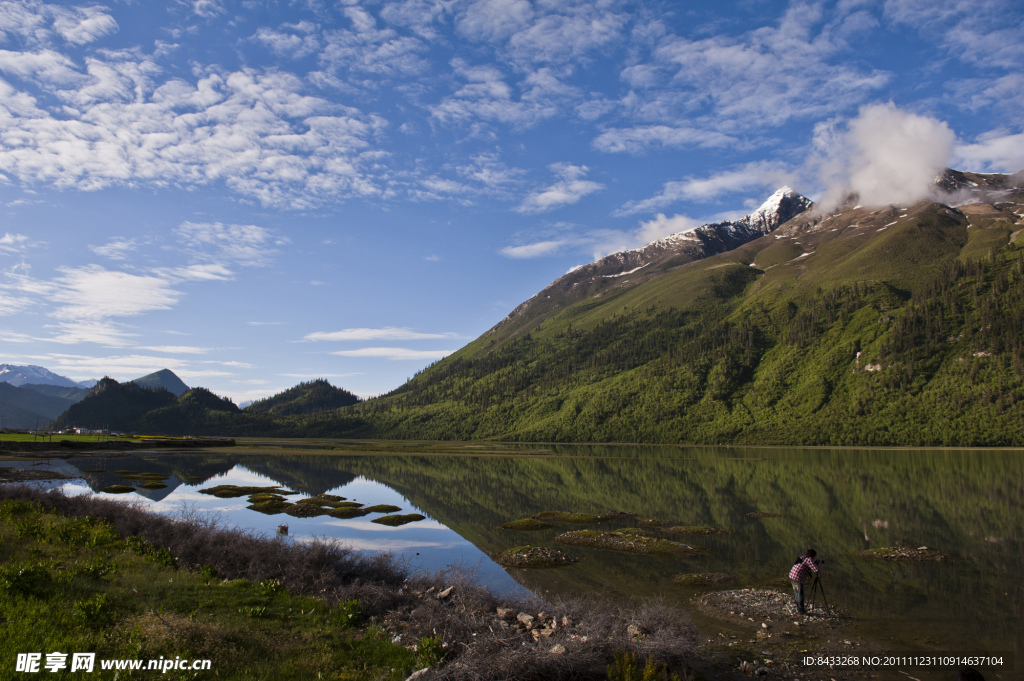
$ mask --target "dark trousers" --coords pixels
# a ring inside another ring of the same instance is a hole
[[[797,610],[801,614],[806,612],[805,605],[804,582],[792,579],[791,579]]]

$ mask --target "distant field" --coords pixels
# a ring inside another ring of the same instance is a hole
[[[97,442],[113,440],[122,440],[132,442],[139,442],[142,438],[136,437],[99,435],[53,434],[52,439],[55,441],[64,440],[83,442]],[[24,442],[41,441],[47,441],[52,438],[49,435],[35,435],[23,433],[0,433],[0,441]]]

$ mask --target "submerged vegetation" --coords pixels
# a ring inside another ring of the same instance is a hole
[[[526,545],[511,548],[495,556],[495,561],[506,567],[525,568],[545,568],[571,564],[576,562],[576,558],[557,550],[544,547],[539,547]]]

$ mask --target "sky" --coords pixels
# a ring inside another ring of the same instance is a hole
[[[189,0],[58,3],[0,0],[0,363],[40,365],[78,380],[109,376],[124,381],[167,367],[187,382],[242,403],[320,377],[365,397],[389,392],[425,367],[484,333],[518,305],[573,267],[697,225],[746,214],[784,183],[818,201],[852,186],[884,204],[917,195],[942,165],[980,172],[1016,172],[1024,166],[1024,7],[1018,0],[845,0],[837,2],[657,2],[529,0]]]

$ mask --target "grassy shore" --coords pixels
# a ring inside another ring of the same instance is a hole
[[[42,653],[42,665],[51,652],[74,653],[96,653],[96,671],[103,660],[210,660],[210,671],[170,670],[163,678],[404,680],[415,670],[430,667],[424,678],[463,679],[604,679],[617,654],[629,653],[641,668],[648,660],[686,677],[693,650],[694,629],[678,612],[655,604],[636,607],[587,601],[547,603],[503,602],[462,575],[410,576],[388,555],[359,553],[328,542],[300,543],[224,529],[202,518],[167,518],[122,502],[43,491],[25,486],[4,485],[0,487],[0,610],[3,614],[3,666],[13,669],[19,653]],[[98,678],[65,669],[66,678]],[[143,670],[127,678],[147,678],[157,672]]]

